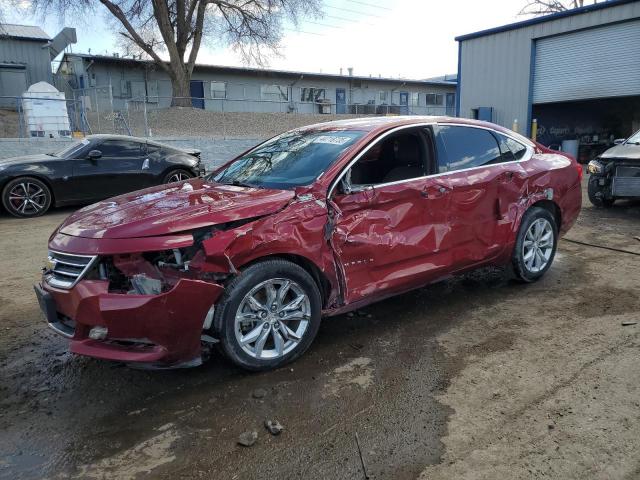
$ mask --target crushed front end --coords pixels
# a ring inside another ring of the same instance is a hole
[[[49,326],[60,334],[70,338],[70,351],[77,354],[151,367],[179,367],[194,366],[202,363],[202,340],[210,342],[215,340],[205,334],[210,327],[216,302],[224,290],[219,281],[224,280],[224,275],[203,271],[200,267],[203,257],[201,242],[210,233],[210,229],[192,234],[144,239],[152,250],[141,253],[119,253],[118,250],[126,250],[126,242],[103,239],[72,237],[58,233],[50,240],[49,265],[44,269],[41,283],[35,285],[36,295]],[[74,253],[70,253],[70,243]]]

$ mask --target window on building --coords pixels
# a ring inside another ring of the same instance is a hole
[[[223,82],[212,81],[211,84],[211,98],[216,99],[225,99],[226,97],[226,84],[227,83]]]
[[[326,92],[324,88],[306,87],[301,89],[301,102],[318,102],[325,99]]]
[[[478,128],[457,126],[440,126],[437,130],[437,143],[439,172],[456,171],[496,163],[503,161],[500,149],[496,139],[490,131]]]
[[[278,85],[261,85],[261,97],[263,100],[280,101],[289,101],[288,86]]]
[[[420,101],[419,103],[420,95],[418,92],[411,92],[409,96],[409,101],[411,106],[415,107],[420,106]]]
[[[379,91],[378,97],[379,101],[379,103],[385,104],[388,103],[388,91]]]
[[[428,93],[424,96],[426,96],[426,104],[429,105],[442,105],[443,103],[443,94]]]

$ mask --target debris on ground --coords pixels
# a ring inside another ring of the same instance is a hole
[[[370,478],[367,472],[366,466],[362,452],[359,440],[358,434],[356,431],[355,436],[358,452],[360,459],[364,476],[365,480],[367,480]]]
[[[240,434],[238,440],[238,444],[245,447],[250,447],[254,445],[257,440],[258,436],[257,431],[247,431]]]
[[[260,399],[265,397],[267,395],[267,391],[265,389],[259,388],[257,389],[255,389],[252,393],[252,397],[256,399]]]
[[[635,325],[639,322],[635,321],[624,321],[620,323],[622,324],[620,325],[625,326],[630,326]]]
[[[273,435],[276,436],[280,434],[283,430],[284,429],[282,425],[276,420],[265,420],[264,424],[266,429]]]

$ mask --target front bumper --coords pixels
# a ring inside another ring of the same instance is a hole
[[[156,364],[166,366],[177,366],[183,364],[192,364],[200,360],[203,323],[210,308],[218,300],[224,289],[221,285],[197,280],[181,279],[170,291],[157,295],[134,295],[108,293],[108,281],[94,280],[82,280],[70,290],[55,289],[44,281],[35,286],[36,294],[49,326],[61,334],[71,338],[70,351],[77,354],[103,359],[132,363]],[[89,338],[89,331],[95,326],[106,327],[108,332],[107,337],[99,341]]]

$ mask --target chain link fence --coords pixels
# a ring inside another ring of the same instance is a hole
[[[452,109],[444,106],[424,107],[411,107],[406,105],[338,104],[325,101],[321,102],[294,102],[286,101],[218,99],[191,97],[153,97],[151,102],[147,97],[128,100],[126,104],[126,111],[123,115],[132,135],[153,137],[180,136],[221,138],[262,138],[272,136],[287,130],[311,124],[343,119],[371,116],[419,115],[453,115]],[[170,106],[175,104],[192,106]]]
[[[180,98],[154,96],[135,98],[114,102],[113,88],[109,85],[75,90],[67,94],[68,99],[19,97],[0,97],[0,138],[67,137],[100,133],[133,135],[143,137],[186,137],[220,139],[265,138],[295,128],[311,124],[343,119],[370,116],[423,115],[453,115],[453,108],[443,106],[428,106],[392,105],[370,103],[362,104],[333,103],[329,101],[299,102],[290,101],[188,97]]]

